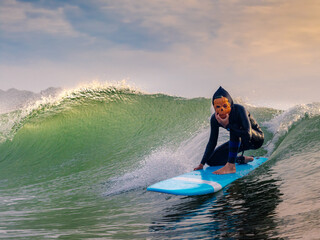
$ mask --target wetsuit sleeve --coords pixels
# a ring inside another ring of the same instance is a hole
[[[255,119],[250,116],[250,121],[252,129],[252,134],[251,138],[253,141],[253,143],[260,143],[257,145],[262,145],[264,138],[264,134],[258,123],[257,123]]]
[[[230,123],[225,127],[237,137],[242,137],[240,138],[244,141],[248,141],[249,142],[252,136],[252,130],[249,117],[248,116],[247,112],[244,107],[239,105],[238,109],[238,116],[241,123],[242,128],[240,130],[237,126]]]
[[[215,115],[212,115],[210,122],[211,130],[209,141],[206,147],[203,157],[201,161],[201,164],[205,164],[213,152],[217,144],[217,141],[219,133],[219,125],[215,117]]]
[[[231,133],[230,134],[229,149],[228,162],[234,164],[236,160],[238,152],[240,145],[240,138]]]

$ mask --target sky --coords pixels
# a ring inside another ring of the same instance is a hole
[[[320,102],[320,1],[316,0],[172,0],[34,0],[26,1],[8,0],[0,0],[0,89],[5,90],[13,88],[38,92],[49,87],[59,87],[70,88],[93,81],[116,82],[125,79],[128,84],[150,93],[160,92],[185,97],[210,97],[220,85],[227,89],[233,97],[240,97],[252,104],[287,106],[303,103]]]

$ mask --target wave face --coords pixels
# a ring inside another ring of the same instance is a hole
[[[206,123],[211,102],[206,99],[187,99],[162,95],[148,95],[125,89],[108,88],[106,89],[87,89],[72,93],[52,102],[39,103],[26,114],[20,111],[2,115],[1,120],[8,128],[2,130],[2,143],[0,147],[1,154],[0,158],[1,168],[0,173],[2,180],[9,179],[8,184],[28,184],[80,172],[103,167],[109,168],[109,174],[112,175],[115,169],[123,169],[136,163],[142,157],[158,147],[167,143],[176,144],[193,133]],[[8,126],[8,122],[13,123],[13,126]]]
[[[177,239],[186,238],[190,239],[235,238],[300,238],[308,230],[308,237],[318,236],[319,193],[317,183],[320,176],[320,103],[296,106],[286,111],[246,106],[263,128],[266,139],[263,148],[246,154],[269,156],[270,161],[254,174],[240,180],[219,194],[201,197],[189,198],[146,192],[147,185],[189,171],[199,163],[209,137],[210,99],[202,98],[188,99],[160,94],[145,94],[127,87],[110,86],[97,88],[84,88],[65,92],[53,98],[45,98],[21,109],[0,115],[0,227],[0,236],[17,239],[68,238],[79,239],[86,238],[129,239],[162,238],[167,235]],[[220,143],[228,140],[228,132],[221,131]],[[243,225],[243,219],[250,221],[250,228]]]

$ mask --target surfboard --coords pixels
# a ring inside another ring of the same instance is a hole
[[[189,196],[198,195],[202,195],[216,192],[238,179],[243,177],[264,163],[268,160],[268,158],[262,157],[255,157],[253,161],[246,164],[236,164],[236,173],[219,175],[211,173],[221,168],[221,166],[208,167],[202,170],[194,171],[177,176],[154,184],[148,187],[147,190],[150,191],[158,192],[177,195],[184,195]]]

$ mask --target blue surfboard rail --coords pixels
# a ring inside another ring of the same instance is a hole
[[[238,179],[243,177],[264,163],[268,160],[268,158],[262,157],[255,157],[253,161],[247,164],[236,164],[236,173],[219,175],[211,173],[221,168],[223,166],[208,167],[202,170],[194,171],[177,176],[154,184],[148,187],[147,190],[150,191],[165,193],[169,194],[191,196],[198,195],[202,195],[216,192]]]

